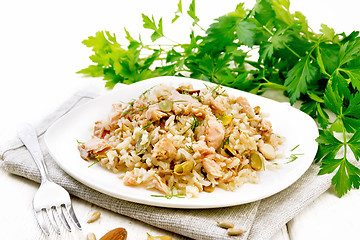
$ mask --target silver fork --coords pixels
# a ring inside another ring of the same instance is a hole
[[[33,207],[36,219],[43,232],[49,237],[50,233],[45,221],[44,214],[48,216],[49,221],[58,235],[60,233],[60,229],[55,219],[56,214],[67,230],[71,232],[71,228],[65,216],[64,212],[66,212],[74,224],[81,230],[81,226],[76,216],[72,206],[69,193],[62,187],[55,183],[49,178],[47,169],[43,157],[37,137],[35,130],[30,124],[22,124],[18,131],[18,135],[31,154],[41,174],[41,184],[33,199]]]

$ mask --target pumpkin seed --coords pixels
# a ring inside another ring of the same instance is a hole
[[[150,139],[148,135],[141,134],[138,138],[136,142],[135,148],[136,154],[141,155],[139,154],[144,154],[146,150],[150,144]],[[146,142],[144,144],[144,137],[145,137],[147,136]]]
[[[210,193],[214,191],[215,190],[215,186],[213,185],[209,185],[211,186],[203,186],[203,190],[206,192]]]
[[[169,236],[152,236],[148,233],[147,232],[148,238],[147,236],[147,240],[171,240],[173,239]]]
[[[224,228],[228,229],[230,228],[234,228],[234,224],[230,222],[226,221],[217,221],[218,226]]]
[[[96,237],[94,233],[90,232],[87,234],[86,240],[96,240]]]
[[[241,229],[229,228],[227,231],[228,235],[233,236],[237,236],[242,234],[246,232],[247,231],[245,231]]]
[[[219,119],[222,123],[224,126],[225,126],[231,123],[232,119],[232,116],[226,115],[224,115],[219,118]]]
[[[162,111],[166,112],[170,112],[172,110],[173,106],[173,102],[169,100],[164,100],[160,102],[159,103],[159,109]]]
[[[185,163],[175,165],[174,168],[174,173],[177,175],[185,175],[189,173],[193,170],[194,164],[194,162],[189,160],[190,161],[183,162]]]
[[[262,168],[262,164],[263,166],[262,160],[259,154],[255,152],[253,153],[251,153],[250,158],[250,164],[251,168],[257,171],[261,170]]]
[[[87,221],[87,223],[91,223],[99,219],[101,214],[99,211],[94,211],[90,216]]]
[[[235,152],[233,149],[231,149],[229,145],[225,145],[224,148],[225,152],[232,157],[234,157],[236,153]]]

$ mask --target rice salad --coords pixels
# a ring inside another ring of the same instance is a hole
[[[198,196],[199,192],[212,192],[217,187],[233,192],[245,183],[258,183],[258,172],[264,169],[270,162],[276,158],[279,146],[283,139],[273,132],[272,125],[261,112],[258,106],[252,107],[244,96],[230,96],[221,86],[210,87],[206,86],[202,89],[194,89],[191,84],[185,84],[176,88],[165,84],[160,84],[146,91],[137,98],[127,103],[115,103],[106,119],[95,122],[91,139],[78,145],[80,156],[87,161],[93,160],[105,168],[120,175],[124,185],[133,187],[142,186],[147,189],[156,190],[167,196],[172,195],[183,195],[189,198]]]

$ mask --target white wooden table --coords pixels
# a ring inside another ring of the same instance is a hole
[[[0,2],[1,49],[0,58],[1,75],[0,80],[0,110],[0,138],[2,142],[14,136],[19,123],[25,121],[36,124],[75,92],[88,86],[96,87],[104,91],[103,81],[99,79],[84,78],[74,73],[90,64],[90,50],[81,44],[82,40],[100,30],[107,30],[117,33],[118,38],[122,40],[124,25],[134,37],[143,32],[142,26],[141,13],[154,14],[155,18],[164,17],[164,22],[170,22],[177,7],[177,1],[162,0],[102,1],[34,1],[14,0]],[[94,232],[98,238],[113,228],[124,227],[128,232],[128,239],[146,239],[146,233],[157,235],[172,234],[132,219],[99,208],[80,199],[73,198],[74,207],[83,226],[83,231],[65,232],[60,237],[53,232],[50,238],[46,238],[39,229],[32,213],[32,199],[38,187],[37,183],[7,173],[0,169],[0,227],[1,239],[85,239],[87,232]],[[273,240],[334,239],[359,239],[357,218],[360,214],[360,191],[354,191],[339,200],[330,189],[311,204],[274,236]],[[339,32],[344,31],[349,34],[352,30],[359,30],[360,17],[358,11],[360,4],[357,0],[344,0],[340,2],[335,0],[291,0],[291,9],[300,11],[308,18],[310,26],[316,31],[321,23],[325,23]],[[206,27],[210,24],[212,19],[233,10],[238,2],[227,0],[220,1],[197,0],[197,13],[201,20],[200,24]],[[165,23],[164,30],[165,34],[180,41],[187,39],[188,34],[187,27],[177,25],[177,28],[168,28]],[[86,223],[87,216],[96,209],[103,213],[99,220],[90,224]],[[184,8],[188,8],[189,0],[183,0]],[[255,1],[246,1],[246,6],[251,7]]]

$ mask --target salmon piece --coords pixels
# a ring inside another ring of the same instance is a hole
[[[127,186],[137,186],[141,184],[137,181],[137,179],[134,175],[132,171],[131,172],[127,172],[124,177],[123,180],[123,184]]]
[[[212,147],[208,147],[204,141],[198,141],[196,145],[195,143],[193,146],[194,151],[198,151],[200,154],[204,156],[208,155],[215,154],[215,149]]]
[[[245,97],[240,96],[236,99],[236,103],[238,103],[242,108],[242,112],[246,113],[248,117],[254,117],[255,115],[255,113],[253,109],[250,105],[248,101]]]
[[[95,154],[96,153],[105,152],[105,151],[110,149],[112,147],[103,139],[101,139],[97,137],[93,137],[87,141],[84,145],[84,148],[87,152]]]
[[[192,105],[190,104],[186,104],[186,105],[179,103],[174,103],[173,106],[173,111],[175,115],[180,115],[178,114],[185,115],[189,115],[192,111]]]
[[[205,123],[206,130],[205,128],[205,138],[206,142],[209,147],[213,147],[215,150],[219,148],[222,145],[225,134],[225,129],[222,123],[221,123],[214,118],[213,117],[209,119],[208,118],[207,123]]]
[[[114,104],[113,103],[112,108],[108,116],[109,122],[109,128],[110,126],[113,130],[118,124],[118,122],[121,117],[122,113],[124,110],[122,106],[122,104]]]
[[[155,177],[155,189],[159,190],[161,192],[166,195],[170,195],[170,190],[169,188],[165,183],[162,178],[161,178],[157,175],[153,176]]]
[[[85,149],[85,145],[83,144],[79,144],[78,147],[78,149],[80,153],[81,158],[82,158],[87,161],[90,160],[91,156],[91,154],[87,151]]]
[[[222,102],[214,99],[212,96],[210,99],[210,107],[219,115],[224,115],[226,111],[226,108]]]
[[[148,106],[148,103],[144,102],[142,99],[138,99],[134,101],[133,106],[134,110],[139,109],[140,107],[140,109],[145,107]]]
[[[194,115],[194,116],[199,117],[205,118],[207,114],[208,116],[209,112],[211,112],[210,108],[207,112],[207,109],[195,107],[193,107],[191,111]]]
[[[174,103],[173,107],[173,111],[175,115],[180,115],[178,114],[184,115],[188,115],[192,114],[197,117],[203,118],[210,113],[211,113],[211,110],[206,108],[206,106],[204,109],[204,106],[200,108],[201,107],[195,107],[191,104],[181,104],[184,102],[180,102],[178,103]]]
[[[172,160],[176,155],[176,149],[173,145],[170,139],[166,138],[163,138],[157,142],[154,147],[152,151],[152,157],[158,160]]]
[[[169,188],[161,177],[156,174],[150,179],[145,180],[141,180],[141,177],[135,176],[135,174],[132,170],[131,172],[127,172],[123,178],[123,184],[127,186],[138,186],[142,184],[146,184],[150,182],[152,179],[154,186],[153,184],[153,188],[157,190],[166,195],[170,195],[170,190]]]
[[[221,167],[212,159],[208,158],[204,158],[202,163],[203,163],[204,170],[209,174],[213,176],[215,178],[220,178],[222,176]]]
[[[99,138],[104,138],[107,133],[108,135],[109,131],[110,133],[109,126],[100,121],[96,121],[98,122],[95,122],[94,131],[94,136],[98,137]]]
[[[168,114],[160,110],[158,104],[153,104],[152,106],[151,104],[145,114],[146,118],[151,121],[157,121],[164,117],[168,116]]]
[[[260,131],[269,132],[271,132],[272,131],[272,127],[271,123],[267,120],[263,119],[260,124]]]

